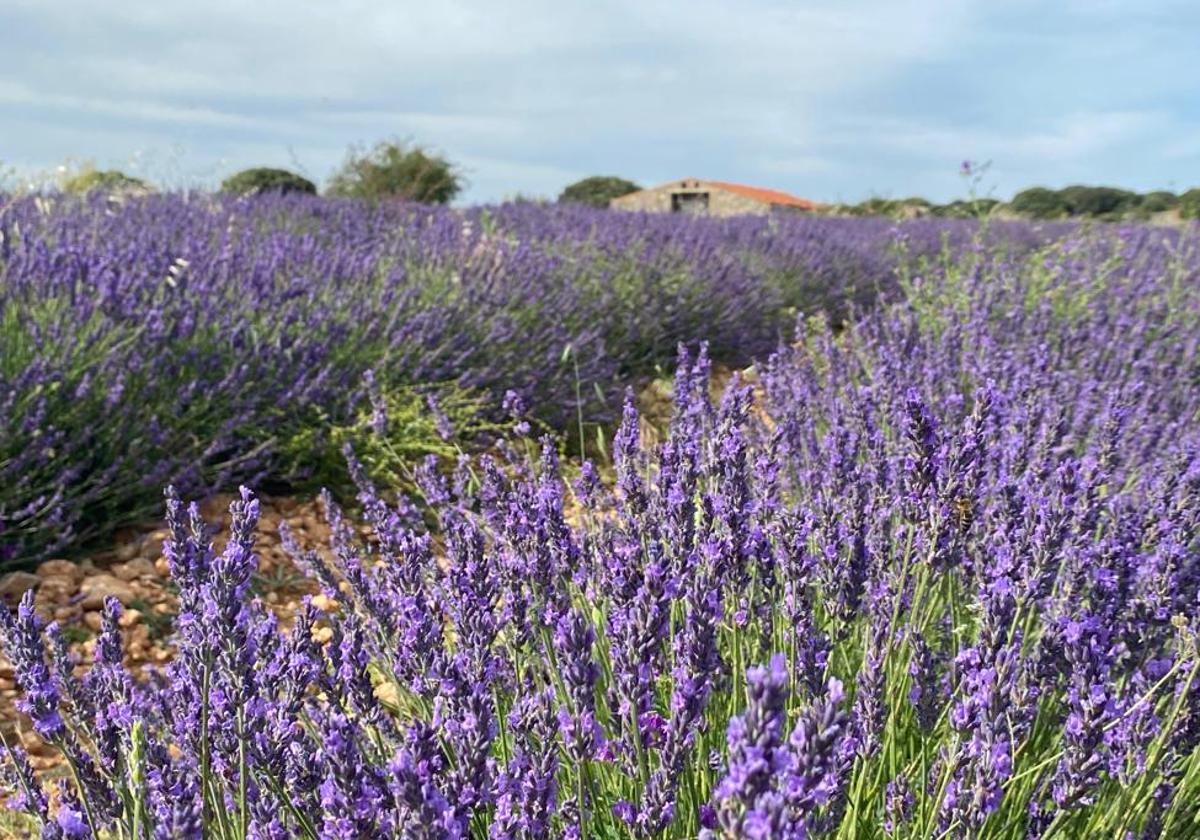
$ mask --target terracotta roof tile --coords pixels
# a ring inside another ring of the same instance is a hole
[[[796,207],[809,210],[816,209],[818,205],[812,201],[804,199],[779,191],[720,181],[708,181],[703,183],[757,200],[772,204]]]

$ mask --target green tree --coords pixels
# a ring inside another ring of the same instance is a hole
[[[269,192],[315,194],[317,190],[315,184],[299,175],[283,169],[260,167],[241,171],[225,179],[220,186],[222,192],[238,195],[256,194]]]
[[[1200,219],[1200,188],[1193,188],[1183,193],[1179,198],[1178,206],[1181,217],[1185,219]]]
[[[558,203],[578,203],[600,208],[607,208],[611,200],[637,191],[641,189],[636,183],[616,176],[591,176],[571,184],[564,189],[558,199]]]
[[[1141,197],[1135,193],[1117,188],[1100,186],[1073,185],[1062,189],[1058,194],[1065,204],[1070,215],[1094,218],[1115,218],[1130,210],[1135,209],[1140,203]]]
[[[379,200],[396,198],[432,204],[446,204],[461,192],[464,182],[456,166],[443,157],[428,151],[422,147],[399,141],[382,141],[369,150],[351,149],[341,167],[333,176],[326,190],[327,194],[341,197]]]
[[[1061,218],[1069,214],[1069,208],[1066,202],[1058,192],[1044,187],[1032,187],[1017,193],[1010,204],[1011,209],[1017,213],[1037,219],[1052,219]]]
[[[1154,191],[1143,195],[1140,208],[1148,213],[1154,213],[1161,212],[1173,209],[1179,205],[1179,197],[1169,191]]]

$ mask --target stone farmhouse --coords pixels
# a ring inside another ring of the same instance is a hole
[[[610,203],[612,209],[645,212],[668,212],[703,215],[728,216],[751,214],[764,215],[776,211],[812,212],[821,208],[817,203],[779,191],[726,182],[687,178],[666,183],[613,199]]]

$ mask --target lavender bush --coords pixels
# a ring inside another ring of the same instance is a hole
[[[92,667],[80,680],[54,625],[45,628],[28,601],[4,620],[0,637],[25,692],[21,707],[36,732],[60,747],[73,773],[54,803],[16,747],[5,747],[14,800],[42,822],[42,837],[589,838],[1182,838],[1195,836],[1200,812],[1200,541],[1200,303],[1193,243],[1136,229],[1065,240],[1022,260],[985,246],[902,277],[903,299],[837,334],[814,318],[748,382],[736,381],[712,402],[708,356],[682,353],[674,388],[675,416],[661,446],[642,446],[636,408],[627,400],[609,481],[590,463],[567,481],[551,440],[518,442],[493,457],[463,461],[450,479],[425,471],[421,493],[438,525],[414,501],[381,493],[352,462],[366,541],[331,497],[324,501],[334,536],[328,551],[296,556],[340,607],[324,614],[309,603],[284,630],[249,592],[257,501],[243,490],[228,547],[215,555],[199,511],[168,492],[169,559],[181,597],[174,663],[140,680],[120,666],[118,605],[110,603]]]
[[[297,196],[263,196],[238,200],[179,195],[115,198],[96,195],[83,200],[37,197],[0,201],[0,566],[51,556],[155,511],[160,488],[169,482],[191,494],[268,480],[298,485],[329,482],[340,467],[340,443],[330,429],[353,429],[369,400],[360,384],[369,370],[384,401],[421,406],[429,394],[460,407],[499,405],[505,392],[515,392],[553,429],[616,417],[622,385],[673,364],[676,343],[706,338],[716,359],[737,365],[767,354],[791,327],[795,308],[842,313],[895,286],[891,227],[871,220],[797,219],[686,220],[517,204],[463,212],[409,205],[367,205]],[[955,245],[970,236],[966,223],[916,223],[906,229],[911,253],[933,255],[948,236]],[[400,423],[393,427],[414,454],[441,450],[440,437],[418,422]],[[1043,240],[1047,233],[1016,226],[1001,236],[1019,251]],[[460,435],[470,435],[477,419],[468,411],[453,419]]]

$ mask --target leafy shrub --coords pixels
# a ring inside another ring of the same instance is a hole
[[[1070,207],[1059,192],[1043,187],[1032,187],[1017,193],[1010,203],[1010,207],[1017,213],[1036,219],[1057,219],[1069,215]]]
[[[641,189],[638,185],[628,180],[614,176],[592,176],[573,183],[564,189],[557,200],[561,203],[578,203],[600,208],[607,208],[611,200],[637,191]]]
[[[297,193],[315,195],[317,191],[316,186],[309,180],[297,174],[283,169],[261,167],[243,170],[225,179],[221,185],[221,192],[237,195],[268,193]]]
[[[1075,185],[1061,189],[1058,194],[1065,204],[1070,215],[1094,218],[1118,218],[1126,211],[1134,209],[1139,205],[1142,197],[1130,191],[1111,187]]]
[[[1178,206],[1181,217],[1185,219],[1200,219],[1200,188],[1194,188],[1183,193],[1179,198]]]
[[[1000,205],[1000,201],[993,198],[984,197],[967,200],[956,200],[947,204],[934,206],[931,210],[932,215],[943,218],[971,219],[989,215]]]
[[[396,198],[431,204],[446,204],[459,194],[463,186],[463,179],[457,168],[449,161],[420,147],[397,141],[382,141],[368,151],[351,150],[342,166],[332,177],[326,191],[330,196],[375,200]]]
[[[109,193],[145,193],[151,191],[147,183],[140,179],[115,170],[105,170],[87,169],[66,179],[62,185],[63,191],[72,194],[81,195],[94,192]]]
[[[1139,205],[1140,209],[1148,213],[1155,213],[1162,212],[1174,209],[1179,205],[1179,197],[1170,191],[1154,191],[1144,195]]]
[[[413,490],[413,467],[429,457],[451,461],[466,448],[479,443],[484,435],[499,436],[508,426],[488,420],[488,399],[453,385],[406,386],[378,382],[371,371],[366,372],[361,405],[347,421],[317,411],[280,444],[280,458],[284,474],[303,476],[307,486],[336,490],[352,489],[351,476],[346,472],[346,447],[354,451],[368,478],[389,487]]]

